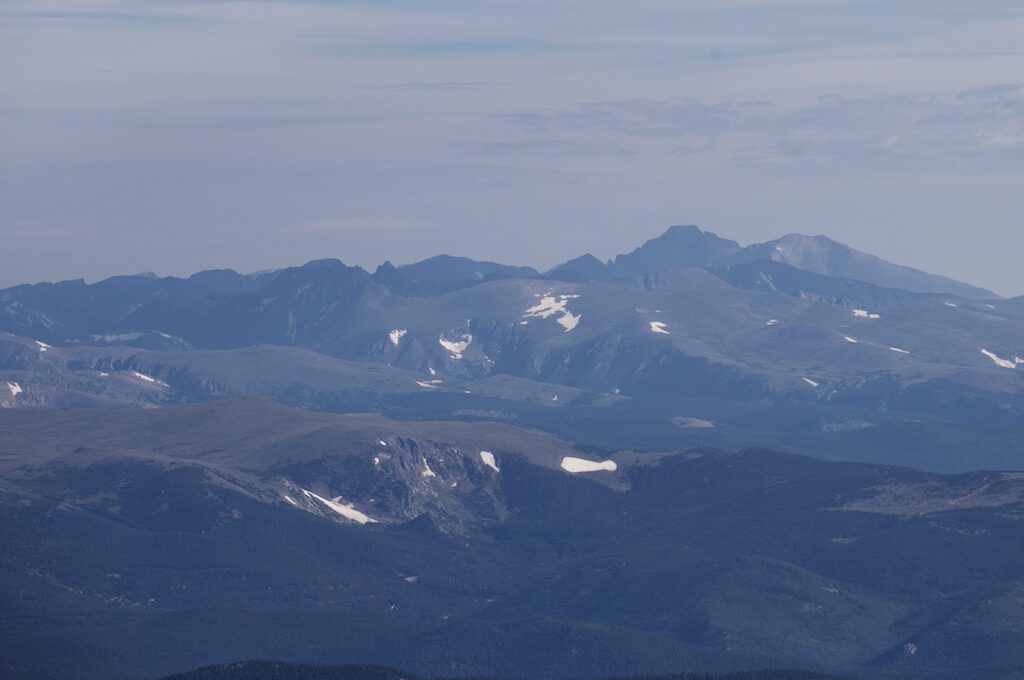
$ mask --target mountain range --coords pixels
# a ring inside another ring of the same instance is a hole
[[[587,443],[641,448],[770,446],[813,455],[912,465],[941,472],[1014,467],[1021,459],[1020,427],[1024,416],[1024,302],[879,260],[822,237],[791,236],[745,248],[695,227],[673,227],[660,237],[606,263],[584,256],[539,275],[534,269],[441,256],[403,267],[384,264],[372,274],[330,259],[252,276],[221,269],[186,277],[122,276],[90,284],[79,281],[19,286],[0,291],[0,393],[0,406],[32,405],[131,408],[257,394],[288,404],[333,411],[373,410],[400,417],[501,419]]]
[[[746,247],[692,226],[675,228],[608,262],[584,255],[546,271],[443,255],[402,267],[385,263],[372,272],[330,258],[255,275],[215,269],[184,278],[141,275],[26,285],[0,290],[0,676],[21,679],[335,677],[411,677],[376,666],[399,667],[420,677],[597,678],[806,668],[806,674],[762,674],[767,678],[840,676],[868,680],[1016,680],[1024,667],[1024,357],[1024,301],[887,262],[822,237],[790,236]]]

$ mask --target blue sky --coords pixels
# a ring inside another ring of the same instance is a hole
[[[748,244],[790,232],[823,233],[879,256],[984,285],[1008,295],[1024,294],[1020,263],[1024,243],[1024,7],[1018,2],[691,0],[583,1],[149,2],[145,0],[7,0],[0,7],[0,284],[146,271],[179,275],[214,266],[253,271],[329,256],[371,268],[387,258],[402,264],[441,252],[546,267],[589,250],[601,258],[629,249],[674,223],[693,223]]]

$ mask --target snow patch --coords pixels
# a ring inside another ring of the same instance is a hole
[[[889,347],[888,349],[891,351],[902,354],[910,354],[910,352],[904,349],[896,347]]]
[[[563,316],[556,320],[556,322],[565,328],[565,332],[575,329],[579,323],[583,315],[574,315],[567,311]]]
[[[773,326],[778,324],[779,323],[777,319],[769,319],[765,322],[767,326]]]
[[[407,334],[407,330],[403,329],[394,329],[389,331],[389,337],[390,341],[394,346],[398,346],[402,338]]]
[[[578,298],[580,296],[566,294],[556,295],[550,292],[543,295],[537,304],[525,310],[524,317],[529,317],[546,319],[555,315],[559,315],[556,320],[567,332],[576,329],[583,315],[572,314],[567,307],[569,300]]]
[[[415,383],[419,386],[423,388],[432,389],[436,389],[438,386],[424,381],[416,380]]]
[[[650,331],[657,334],[672,334],[667,330],[667,326],[665,323],[658,321],[649,322]]]
[[[132,375],[137,378],[146,382],[153,384],[162,385],[167,385],[162,381],[142,373],[135,371],[131,371]]]
[[[16,382],[7,382],[7,385],[12,397],[17,397],[17,395],[23,392],[23,390],[20,385]]]
[[[820,386],[820,383],[805,377],[800,378],[806,383],[812,387],[816,388]]]
[[[949,302],[944,302],[943,304],[948,307],[955,308],[959,307],[957,306],[959,305]]]
[[[500,470],[496,463],[495,457],[493,453],[489,451],[483,451],[482,449],[479,453],[481,459],[484,464],[485,465],[491,468],[496,472],[500,472]]]
[[[133,341],[138,339],[143,336],[143,333],[137,333],[115,334],[100,335],[98,334],[91,334],[94,341],[116,342],[119,341]],[[165,335],[161,333],[165,337],[171,337]]]
[[[38,345],[40,353],[41,352],[45,352],[50,349],[51,349],[51,346],[43,342],[37,340],[33,341]]]
[[[844,340],[849,343],[855,344],[859,344],[859,341],[849,336],[844,336]]]
[[[993,361],[998,366],[1011,369],[1015,369],[1019,365],[1024,365],[1024,358],[1016,356],[1012,359],[1004,359],[992,352],[986,349],[980,349],[981,353]]]
[[[422,473],[421,473],[423,477],[437,477],[436,473],[431,469],[428,462],[424,460]]]
[[[855,317],[859,318],[876,319],[880,318],[879,314],[870,312],[866,310],[860,309],[855,309],[851,311]]]
[[[353,504],[344,505],[340,503],[340,497],[330,500],[325,498],[305,489],[300,490],[309,498],[319,502],[336,513],[359,524],[378,523],[378,521],[359,511],[354,508]]]
[[[593,461],[575,457],[564,457],[561,462],[561,468],[571,474],[601,471],[616,471],[618,466],[613,460]]]
[[[454,360],[462,359],[463,353],[472,342],[473,336],[469,334],[460,334],[453,340],[448,338],[443,335],[439,337],[439,343],[449,354]]]

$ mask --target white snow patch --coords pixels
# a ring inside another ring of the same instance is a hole
[[[437,477],[436,473],[431,469],[428,462],[424,459],[422,474],[423,477]]]
[[[387,444],[383,439],[379,440],[379,444],[384,447],[387,447]]]
[[[805,377],[800,378],[809,385],[815,388],[819,387],[820,383]]]
[[[955,308],[959,307],[957,306],[959,305],[949,302],[944,302],[943,304],[948,307]]]
[[[650,331],[657,334],[672,334],[667,329],[667,325],[663,322],[657,321],[649,322]]]
[[[844,336],[844,340],[849,343],[855,344],[859,344],[859,341],[849,336]]]
[[[1024,359],[1016,355],[1013,359],[1004,359],[992,352],[986,349],[980,349],[981,353],[989,358],[998,366],[1011,369],[1015,369],[1019,365],[1024,365]]]
[[[485,465],[491,468],[496,472],[500,472],[500,470],[496,463],[495,457],[493,453],[489,451],[485,451],[481,450],[479,454],[482,461]]]
[[[558,395],[555,395],[551,397],[551,401],[558,401],[559,398]]]
[[[16,382],[8,382],[7,385],[12,397],[15,397],[19,394],[23,392],[23,390],[20,385]]]
[[[518,324],[523,326],[528,325],[529,321],[525,320],[523,320],[519,322],[520,323]]]
[[[98,374],[102,377],[108,377],[109,375],[109,373],[105,372],[101,372]]]
[[[876,319],[880,318],[879,314],[870,312],[866,310],[860,309],[855,309],[851,311],[855,317],[859,318]]]
[[[135,371],[131,371],[132,375],[139,379],[153,384],[162,385],[167,385],[162,381],[142,373]]]
[[[402,338],[407,334],[407,330],[403,329],[394,329],[389,331],[389,337],[390,341],[393,345],[398,346]]]
[[[568,301],[579,297],[579,295],[556,295],[549,292],[544,295],[537,304],[525,310],[524,317],[532,317],[546,319],[556,314],[560,316],[555,320],[568,332],[576,328],[583,315],[574,315],[567,309]]]
[[[436,375],[436,371],[434,368],[430,367],[428,367],[428,373],[432,376]]]
[[[443,335],[439,337],[439,343],[443,348],[449,352],[450,356],[454,359],[461,359],[464,352],[472,342],[473,336],[469,334],[460,334],[453,340],[447,338]]]
[[[579,323],[583,315],[574,315],[567,311],[563,316],[556,320],[556,322],[565,328],[565,332],[575,329]]]
[[[416,380],[415,382],[418,386],[429,389],[436,389],[438,386],[424,381]]]
[[[40,353],[41,352],[45,352],[49,349],[51,349],[51,346],[43,342],[36,340],[35,339],[35,343],[38,345]]]
[[[377,523],[377,520],[374,519],[354,508],[353,504],[344,505],[340,503],[340,497],[330,500],[325,498],[305,489],[301,489],[306,496],[321,503],[336,513],[348,519],[355,521],[360,524]]]
[[[575,457],[564,457],[561,462],[561,468],[568,472],[573,474],[580,473],[602,471],[616,471],[618,467],[614,460],[592,461]]]
[[[290,496],[286,494],[282,494],[282,498],[289,503],[294,506],[299,507],[299,504]]]
[[[904,349],[896,347],[889,347],[888,349],[891,351],[902,354],[910,354],[910,352]]]
[[[766,325],[771,326],[777,325],[780,322],[776,319],[769,319],[766,321]]]
[[[986,308],[995,310],[995,306],[991,304],[986,303],[985,306]]]

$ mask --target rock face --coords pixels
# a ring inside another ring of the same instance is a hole
[[[436,526],[446,533],[462,535],[485,524],[503,519],[507,514],[497,472],[485,464],[478,451],[465,450],[453,444],[406,436],[390,436],[378,440],[359,453],[348,450],[345,458],[329,463],[319,460],[313,465],[295,465],[268,472],[270,482],[278,482],[296,498],[295,491],[307,490],[341,505],[349,505],[378,523],[390,524],[406,522],[421,517],[429,517]],[[342,523],[357,521],[326,503],[308,498],[299,500],[299,507]]]

